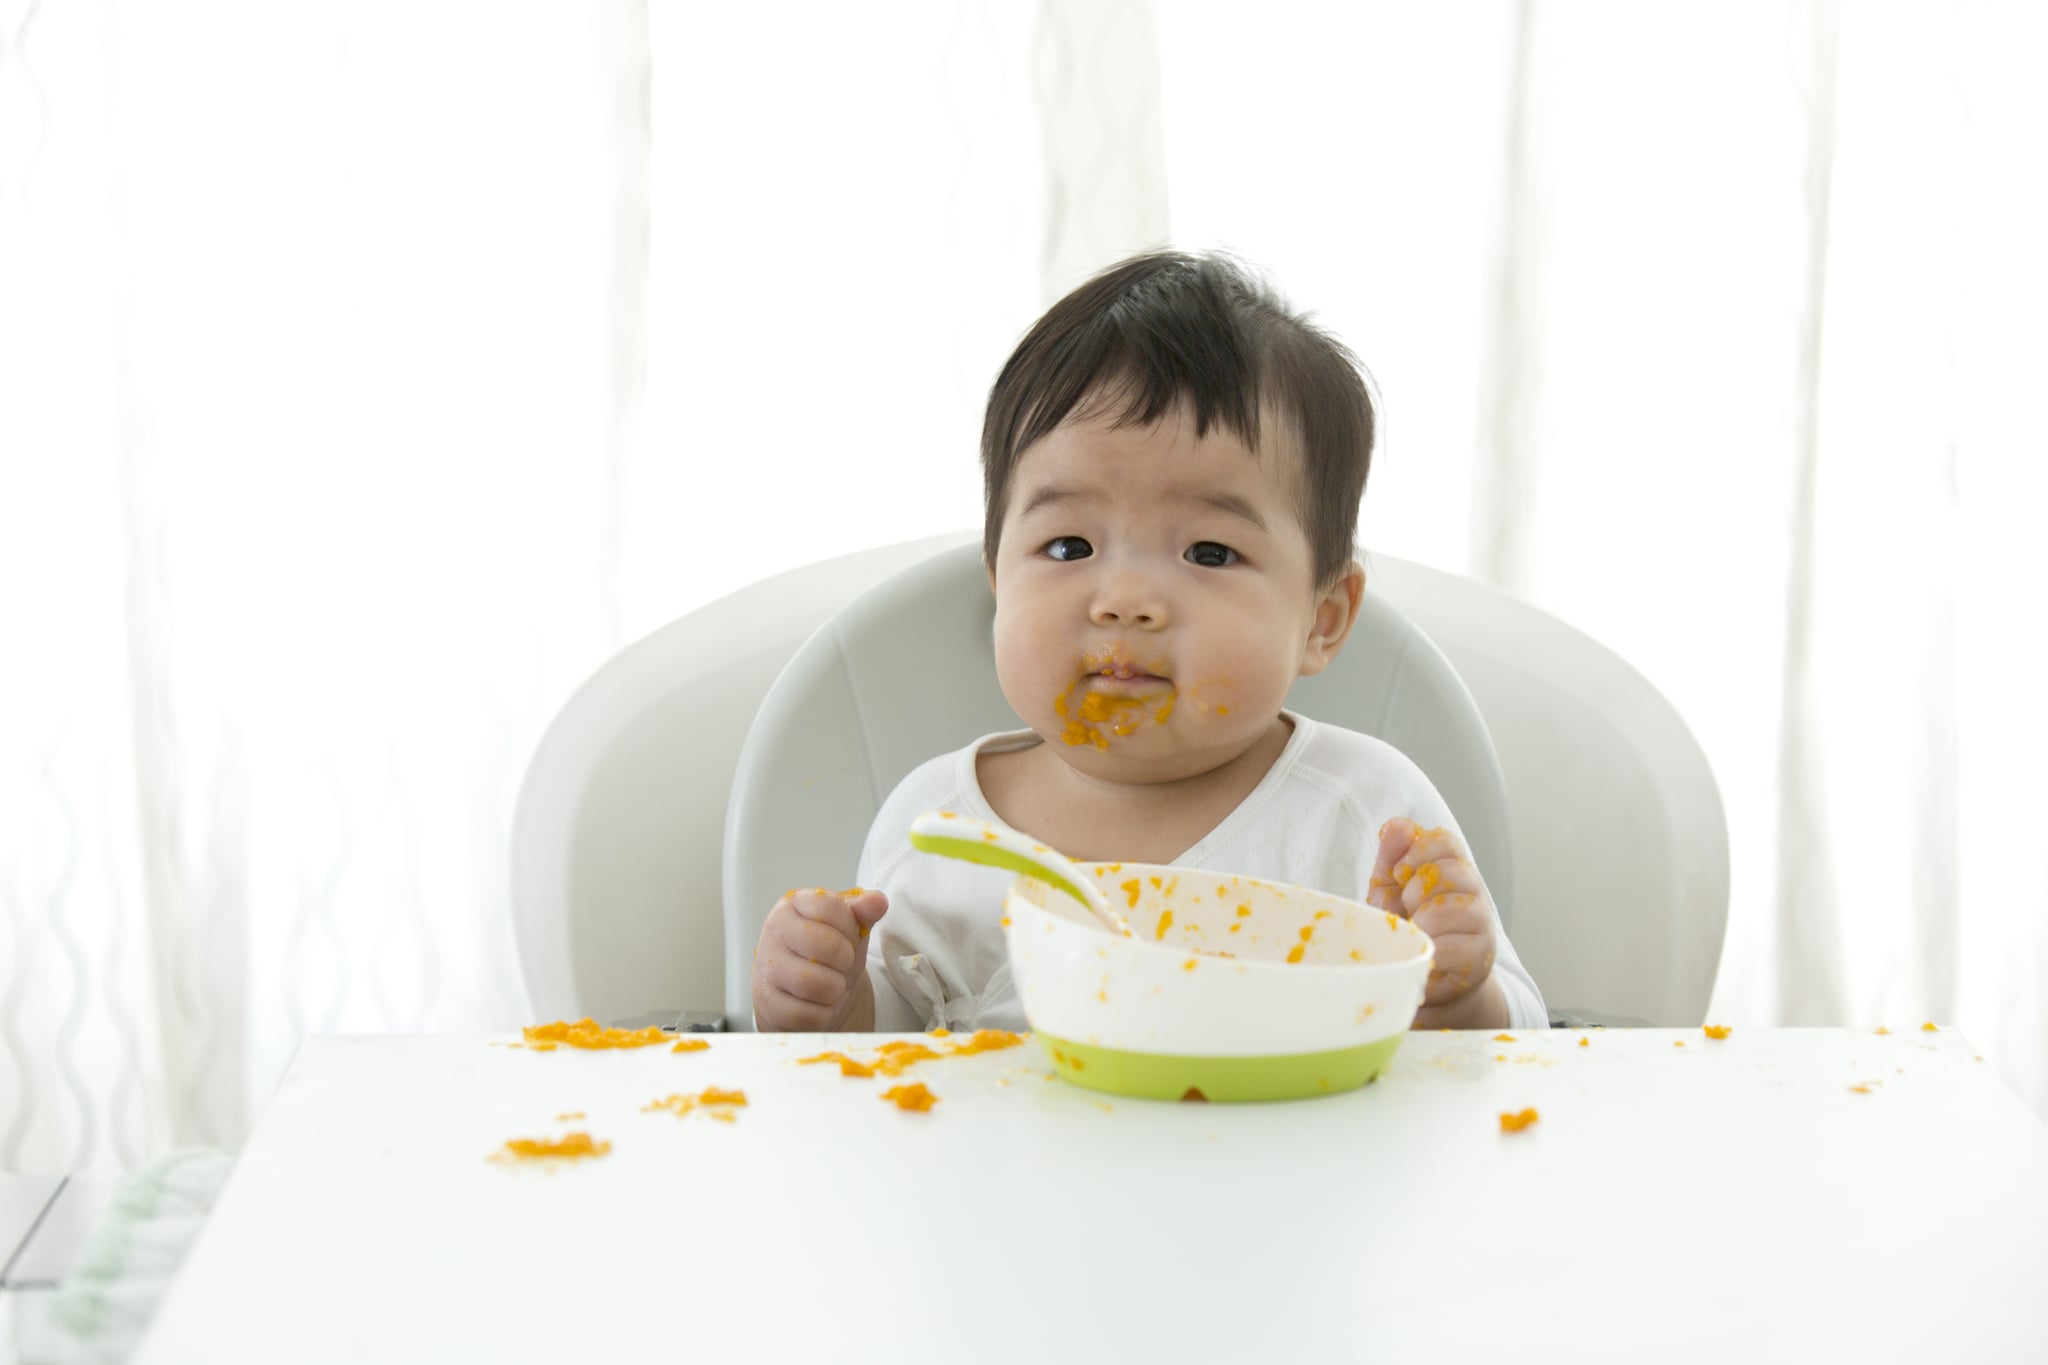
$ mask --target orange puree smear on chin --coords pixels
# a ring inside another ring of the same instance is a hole
[[[538,1051],[554,1050],[556,1044],[591,1050],[644,1047],[671,1041],[672,1036],[657,1028],[630,1030],[604,1027],[587,1017],[575,1024],[559,1021],[548,1024],[526,1027],[522,1031],[527,1043]]]
[[[611,1150],[612,1144],[608,1141],[594,1141],[586,1132],[574,1132],[557,1140],[535,1139],[511,1139],[504,1144],[504,1150],[494,1159],[516,1161],[570,1160],[603,1156]]]

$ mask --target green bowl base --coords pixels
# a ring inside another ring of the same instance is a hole
[[[1131,1097],[1175,1101],[1246,1102],[1304,1098],[1356,1089],[1370,1083],[1388,1068],[1404,1034],[1399,1033],[1362,1046],[1313,1053],[1242,1057],[1181,1056],[1124,1051],[1087,1045],[1041,1033],[1036,1035],[1063,1079],[1088,1089]]]

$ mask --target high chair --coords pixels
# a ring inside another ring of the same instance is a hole
[[[769,908],[791,886],[852,883],[862,842],[880,802],[911,767],[987,732],[1019,727],[994,682],[991,636],[993,609],[975,530],[842,556],[767,579],[676,620],[616,655],[572,696],[535,749],[514,815],[512,896],[515,935],[534,1016],[750,1028],[751,955]],[[1558,1021],[1693,1025],[1703,1020],[1719,959],[1728,899],[1727,828],[1706,757],[1666,698],[1614,653],[1542,611],[1468,579],[1387,556],[1370,556],[1360,621],[1336,662],[1289,693],[1290,709],[1382,737],[1411,756],[1444,794],[1498,903],[1504,926]]]

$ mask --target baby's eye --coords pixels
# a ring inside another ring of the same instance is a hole
[[[1052,540],[1043,547],[1043,552],[1053,559],[1062,562],[1082,559],[1092,555],[1092,548],[1086,540],[1075,536],[1063,536]]]
[[[1203,541],[1190,546],[1184,557],[1193,563],[1207,567],[1224,567],[1239,561],[1240,557],[1233,549],[1218,543]]]

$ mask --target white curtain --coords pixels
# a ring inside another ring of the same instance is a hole
[[[613,649],[701,603],[790,564],[976,522],[978,409],[997,365],[1044,304],[1107,260],[1162,241],[1236,248],[1355,346],[1383,391],[1386,439],[1361,521],[1368,547],[1494,580],[1577,624],[1633,661],[1680,707],[1712,759],[1729,813],[1735,891],[1715,1013],[1735,1025],[1957,1022],[2035,1110],[2048,1115],[2048,950],[2038,781],[2048,750],[2032,598],[2048,556],[2030,521],[2048,482],[2048,427],[2032,398],[2048,312],[2040,20],[2030,7],[1755,3],[1699,8],[1527,0],[1472,6],[947,1],[749,6],[185,2],[168,8],[0,0],[0,1170],[119,1169],[183,1142],[239,1142],[307,1031],[504,1029],[528,1021],[506,921],[506,834],[522,766],[555,707]]]

